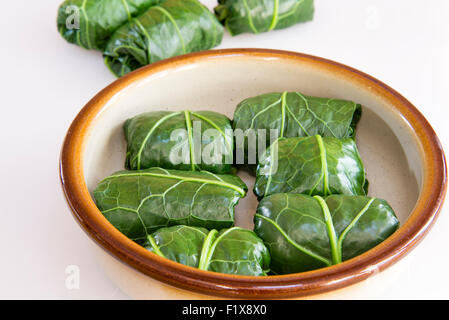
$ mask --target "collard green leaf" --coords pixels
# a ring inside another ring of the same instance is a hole
[[[260,154],[265,150],[255,150],[256,142],[259,144],[260,130],[265,133],[265,143],[268,147],[277,137],[281,138],[304,137],[318,135],[325,137],[345,138],[354,137],[356,126],[361,116],[361,106],[351,101],[306,96],[298,92],[285,92],[281,93],[269,93],[246,99],[238,105],[234,114],[233,129],[242,131],[253,130],[255,142],[248,142],[248,134],[244,139],[236,140],[236,150],[244,150],[245,163],[253,172]],[[249,152],[255,153],[255,158],[247,160]],[[269,130],[277,130],[277,136],[272,137],[275,133]]]
[[[146,10],[150,7],[159,4],[165,0],[66,0],[60,6],[58,10],[57,26],[61,35],[69,42],[88,49],[92,49],[103,50],[112,33],[121,26]]]
[[[154,167],[162,167],[168,169],[188,170],[197,171],[204,170],[221,174],[230,172],[233,162],[234,139],[230,120],[224,115],[209,111],[199,111],[195,112],[189,111],[180,112],[158,111],[145,113],[127,120],[124,126],[125,138],[127,142],[127,149],[126,168],[133,170]]]
[[[241,33],[259,33],[273,30],[286,28],[298,23],[312,20],[314,13],[314,5],[313,0],[218,0],[219,4],[215,9],[216,16],[226,27],[231,35],[237,35]]]
[[[140,243],[146,239],[147,235],[162,227],[185,224],[186,225],[220,229],[233,226],[234,220],[234,208],[240,199],[246,195],[247,187],[239,177],[231,175],[217,175],[207,172],[195,172],[150,168],[150,169],[131,171],[121,171],[114,174],[101,181],[93,193],[96,204],[105,217],[120,231],[132,240]]]
[[[237,227],[228,229],[224,229],[219,232],[215,229],[210,232],[203,228],[183,226],[175,226],[160,229],[147,237],[147,241],[145,245],[147,249],[161,256],[186,265],[215,272],[239,275],[248,275],[257,276],[266,275],[270,264],[270,256],[268,250],[261,239],[252,231]]]
[[[152,7],[139,16],[117,30],[110,39],[104,51],[105,63],[116,76],[121,76],[142,66],[171,57],[183,54],[210,49],[220,44],[223,36],[223,27],[209,10],[197,0],[166,0],[162,4]]]
[[[359,195],[366,195],[367,191],[364,167],[354,140],[350,138],[340,139],[316,135],[311,137],[278,139],[263,156],[258,166],[254,192],[259,198],[277,193],[295,193],[326,196],[332,194]]]
[[[144,246],[150,251],[160,256],[185,265],[198,268],[199,262],[201,257],[202,247],[205,240],[209,232],[207,229],[199,227],[193,227],[183,225],[161,228],[152,234],[147,236],[147,241]]]
[[[331,195],[324,199],[318,196],[312,197],[306,195],[282,193],[263,198],[260,203],[255,216],[255,233],[262,238],[269,249],[271,254],[271,270],[277,274],[297,273],[333,265],[352,258],[365,252],[379,244],[396,231],[399,226],[398,220],[393,210],[385,200],[361,196]]]

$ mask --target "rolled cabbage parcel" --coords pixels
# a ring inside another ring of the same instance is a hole
[[[132,170],[144,169],[154,167],[161,167],[167,169],[198,171],[204,170],[214,173],[222,174],[231,172],[233,161],[234,139],[231,122],[226,116],[216,112],[210,111],[153,111],[137,115],[127,120],[124,125],[124,132],[127,145],[126,168]]]
[[[349,100],[308,96],[298,92],[272,92],[248,98],[239,103],[234,113],[233,128],[237,131],[247,132],[242,139],[237,139],[236,135],[237,164],[242,164],[254,173],[257,161],[265,150],[259,150],[259,143],[265,141],[266,147],[278,138],[306,137],[316,135],[320,135],[324,137],[342,138],[354,138],[357,125],[361,117],[362,109],[361,105]],[[240,151],[244,151],[244,161],[239,161],[239,157]],[[254,142],[250,141],[253,132]],[[260,135],[265,132],[265,136]]]
[[[284,274],[302,272],[337,264],[352,258],[365,252],[379,244],[395,232],[399,226],[399,222],[392,208],[385,200],[363,196],[332,195],[324,198],[317,196],[312,197],[306,195],[282,193],[263,198],[259,205],[255,217],[255,232],[262,239],[269,249],[271,256],[271,271],[277,274]]]
[[[258,276],[262,276],[266,275],[269,269],[270,261],[270,256],[268,250],[261,239],[252,231],[238,227],[218,231],[214,229],[210,231],[204,228],[181,225],[166,228],[162,228],[147,237],[147,241],[145,247],[150,251],[160,256],[185,265],[205,270],[222,273],[239,275]]]
[[[215,9],[216,16],[227,28],[231,35],[237,35],[241,33],[259,33],[273,30],[286,28],[298,23],[312,20],[314,15],[314,0],[218,0],[219,4]]]
[[[366,195],[368,187],[364,167],[355,142],[352,138],[340,139],[332,137],[323,137],[316,135],[311,137],[297,138],[289,138],[279,139],[271,145],[263,156],[257,168],[256,179],[254,191],[259,199],[277,193],[293,193],[326,196],[333,194],[358,195]]]
[[[107,42],[113,33],[121,26],[146,10],[150,7],[159,4],[165,0],[70,0],[66,0],[60,6],[58,10],[57,24],[60,34],[69,42],[87,49],[92,49],[103,50]]]
[[[206,172],[195,172],[175,170],[167,170],[160,168],[151,168],[143,170],[117,172],[101,181],[93,193],[96,205],[109,222],[130,239],[138,243],[142,243],[146,241],[149,234],[163,227],[175,225],[185,225],[203,227],[209,229],[219,229],[232,227],[234,223],[234,208],[242,197],[246,195],[247,187],[239,177],[232,175],[217,175]]]
[[[223,36],[223,27],[209,9],[196,0],[167,0],[157,6],[153,6],[142,14],[116,30],[110,39],[104,51],[105,63],[116,76],[120,77],[140,67],[168,58],[188,53],[210,49],[220,44]]]

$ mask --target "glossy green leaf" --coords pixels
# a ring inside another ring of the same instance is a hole
[[[158,255],[189,266],[211,271],[230,274],[259,276],[266,275],[270,264],[270,256],[268,250],[261,239],[252,231],[237,227],[228,229],[224,229],[219,232],[214,229],[210,231],[203,228],[183,226],[173,226],[175,227],[162,228],[147,237],[146,248]]]
[[[271,141],[276,140],[270,130],[276,130],[279,138],[302,137],[311,136],[319,134],[324,137],[346,138],[354,137],[356,126],[361,116],[361,106],[351,101],[305,96],[298,92],[285,92],[281,93],[269,93],[246,99],[238,105],[235,112],[233,125],[234,129],[243,131],[254,130],[255,140],[259,143],[260,130],[265,133],[265,143],[268,147]],[[236,141],[236,149],[244,150],[245,163],[253,172],[260,152],[255,149],[256,143],[248,143],[248,135],[243,139]],[[248,161],[248,153],[252,147],[256,156]]]
[[[316,135],[311,137],[278,139],[262,157],[257,169],[256,181],[253,192],[260,198],[277,193],[295,193],[326,196],[332,194],[359,195],[366,195],[367,189],[364,167],[354,140],[350,138],[340,139]]]
[[[207,229],[199,227],[193,227],[182,225],[162,228],[147,236],[146,242],[144,246],[150,251],[160,256],[185,265],[198,268],[201,256],[203,244],[209,232]]]
[[[124,129],[127,146],[126,168],[134,170],[155,167],[162,167],[168,169],[188,170],[197,171],[204,170],[216,173],[229,173],[232,167],[233,161],[234,140],[230,120],[224,115],[209,111],[199,111],[195,112],[189,111],[180,112],[159,111],[145,113],[125,121]]]
[[[143,170],[118,172],[101,181],[93,193],[96,204],[105,217],[120,231],[132,240],[140,243],[146,240],[147,235],[162,227],[185,224],[186,225],[204,227],[208,229],[231,227],[234,223],[234,208],[240,199],[246,195],[247,187],[238,176],[230,175],[217,175],[207,172],[194,172],[151,168]]]
[[[337,264],[361,254],[378,245],[396,231],[399,226],[399,222],[393,210],[385,200],[361,196],[331,195],[324,199],[318,196],[313,197],[305,195],[283,193],[272,195],[261,200],[255,216],[255,233],[262,238],[269,249],[271,254],[271,270],[279,274],[296,273],[315,269]]]
[[[216,16],[226,27],[232,36],[242,33],[259,33],[273,30],[286,28],[298,23],[312,20],[314,15],[314,4],[313,0],[218,0],[219,4],[215,9]]]
[[[121,76],[142,66],[174,56],[210,49],[220,44],[223,36],[223,27],[209,10],[197,0],[166,0],[161,5],[152,7],[135,19],[124,25],[116,31],[109,41],[104,51],[105,63],[116,76]]]
[[[92,49],[103,50],[107,42],[115,30],[152,6],[157,5],[165,0],[66,0],[60,6],[58,10],[57,24],[60,34],[69,42],[88,49]]]

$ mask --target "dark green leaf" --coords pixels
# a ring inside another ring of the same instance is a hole
[[[202,269],[221,273],[258,276],[265,275],[268,270],[270,263],[270,258],[268,250],[261,239],[252,231],[237,227],[229,229],[224,229],[219,232],[215,230],[209,231],[203,228],[183,226],[173,226],[175,227],[163,228],[148,236],[146,246],[147,249],[161,256],[186,265]]]
[[[108,43],[104,52],[105,62],[115,75],[121,76],[142,66],[161,60],[178,55],[210,49],[220,44],[223,36],[223,28],[211,12],[197,0],[167,0],[159,6],[154,6],[116,31]]]
[[[138,171],[120,171],[103,180],[93,192],[97,206],[107,219],[120,231],[132,240],[140,243],[145,240],[147,235],[162,227],[185,224],[186,225],[220,229],[233,226],[234,220],[234,208],[240,199],[246,195],[247,187],[239,177],[231,175],[217,175],[207,172],[194,172],[152,168]]]
[[[360,196],[332,195],[324,199],[318,196],[312,197],[304,195],[283,193],[270,196],[265,198],[260,202],[255,218],[255,231],[263,240],[271,252],[271,269],[276,273],[281,274],[302,272],[336,264],[361,254],[376,246],[396,231],[399,226],[399,222],[393,210],[385,200]]]
[[[207,111],[201,111],[193,112],[189,111],[179,112],[157,111],[142,114],[126,121],[124,126],[125,136],[128,145],[127,149],[126,168],[134,170],[155,167],[162,167],[167,169],[190,170],[204,170],[216,173],[229,173],[232,167],[233,159],[234,140],[230,120],[225,116],[215,112]]]
[[[296,193],[326,196],[331,194],[366,195],[365,170],[354,140],[350,138],[340,139],[316,135],[311,137],[278,139],[263,156],[258,167],[254,192],[259,198],[277,193]]]
[[[235,35],[246,32],[251,33],[259,33],[273,30],[286,28],[298,23],[308,21],[313,19],[314,11],[314,5],[313,0],[218,0],[219,4],[215,9],[216,16],[226,27],[231,35]]]
[[[66,0],[60,6],[58,12],[57,24],[59,32],[68,42],[76,44],[87,49],[92,49],[103,50],[108,40],[115,30],[150,7],[158,4],[165,0]]]
[[[259,139],[259,130],[265,130],[267,146],[274,140],[270,130],[277,130],[279,138],[302,137],[311,136],[319,134],[324,137],[346,138],[354,137],[356,127],[361,115],[361,106],[351,101],[305,96],[298,92],[286,92],[282,93],[269,93],[246,99],[238,105],[234,115],[233,127],[242,131],[255,130],[255,142]],[[248,137],[236,142],[236,149],[244,150],[245,164],[254,172],[255,165],[248,164]],[[253,147],[255,143],[249,143]]]
[[[209,232],[207,229],[199,227],[193,227],[183,225],[161,228],[152,234],[147,236],[147,241],[144,246],[150,251],[158,255],[179,263],[189,266],[197,268],[201,257],[202,247],[205,240]]]

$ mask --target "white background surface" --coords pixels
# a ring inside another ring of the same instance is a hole
[[[87,237],[71,216],[61,190],[58,173],[59,152],[66,130],[77,113],[90,98],[115,79],[103,64],[100,53],[87,51],[65,42],[56,31],[56,13],[60,0],[23,1],[3,1],[0,23],[0,59],[2,74],[0,81],[1,116],[0,137],[0,195],[2,206],[0,213],[0,298],[75,299],[124,299],[129,298],[109,280],[96,262]],[[449,147],[449,106],[447,102],[449,87],[449,0],[316,0],[316,15],[314,21],[287,29],[258,35],[246,34],[231,38],[227,33],[220,48],[243,47],[273,48],[297,51],[317,55],[344,63],[370,74],[396,89],[418,107],[435,129],[447,151]],[[406,299],[449,298],[449,284],[447,235],[449,231],[449,206],[445,205],[434,227],[424,241],[396,266],[397,270],[392,283],[384,284],[379,281],[370,281],[367,286],[386,288],[374,297],[386,299]],[[71,290],[66,287],[66,268],[72,264],[80,268],[80,289]],[[211,9],[216,0],[202,0]],[[350,298],[365,298],[365,296],[350,296]]]

